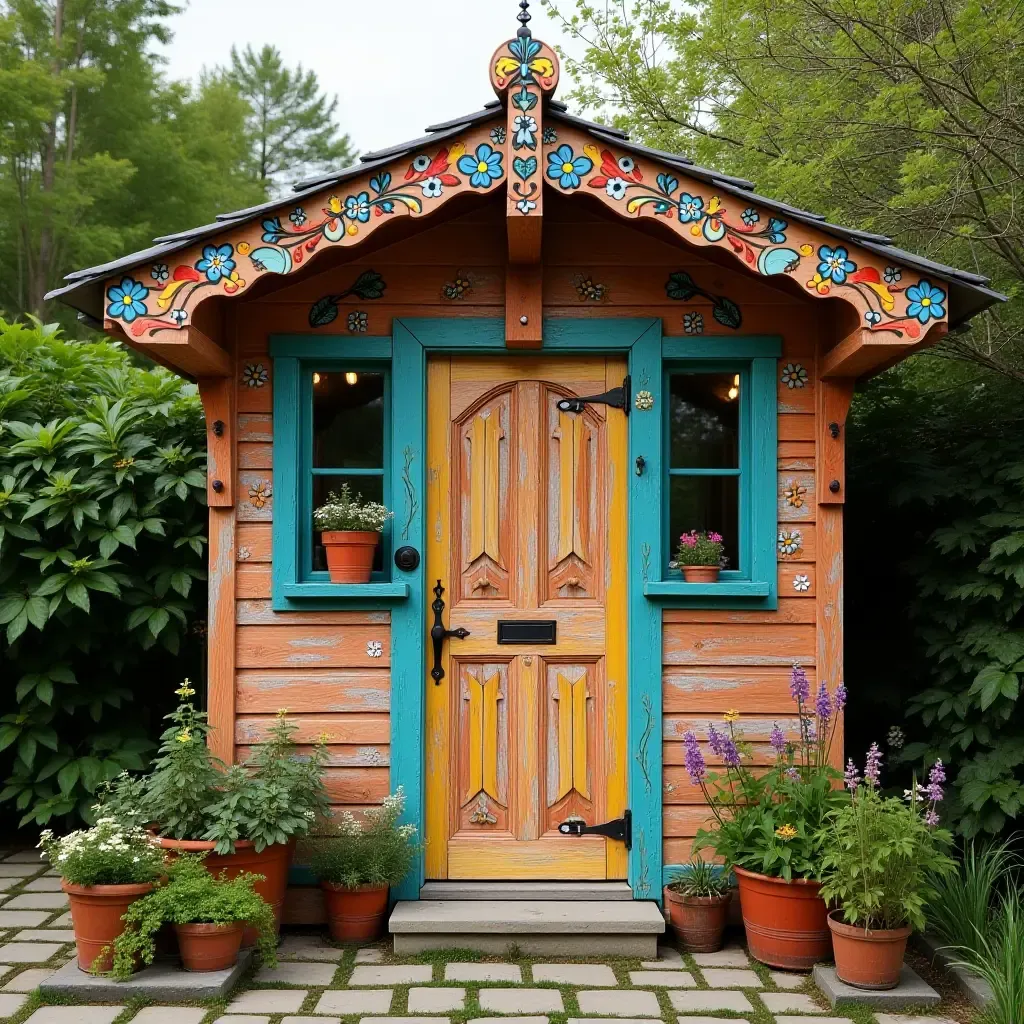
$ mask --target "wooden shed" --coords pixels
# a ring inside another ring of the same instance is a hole
[[[535,895],[569,882],[608,885],[636,901],[659,900],[663,878],[685,860],[706,811],[683,769],[679,737],[733,707],[742,713],[737,726],[765,756],[772,722],[793,726],[788,680],[794,664],[833,687],[842,680],[844,425],[855,382],[933,343],[1000,298],[978,277],[893,248],[887,238],[826,223],[822,217],[755,194],[753,184],[631,142],[623,132],[575,117],[556,98],[558,56],[530,33],[526,11],[516,37],[498,47],[487,68],[497,99],[482,110],[428,127],[425,137],[363,156],[359,164],[297,185],[289,198],[218,216],[215,223],[156,239],[150,249],[72,275],[52,296],[78,309],[86,322],[199,384],[208,424],[210,521],[209,708],[217,754],[229,761],[244,756],[283,706],[298,720],[304,742],[328,734],[332,803],[358,811],[401,785],[426,842],[416,870],[397,896],[444,898],[446,884],[516,882]],[[393,508],[370,584],[331,584],[310,513],[341,482]],[[717,583],[685,583],[672,560],[680,532],[713,528],[725,535],[728,566]],[[573,818],[604,832],[565,836],[558,827]],[[469,635],[432,642],[434,624]]]

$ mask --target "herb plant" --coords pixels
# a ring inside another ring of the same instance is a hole
[[[343,483],[340,492],[330,492],[326,502],[314,511],[313,516],[315,529],[321,531],[356,531],[381,532],[385,524],[393,515],[384,505],[370,501],[364,501],[358,492],[353,498],[349,484]]]
[[[725,897],[732,889],[729,873],[711,862],[698,858],[692,858],[685,871],[676,874],[669,884],[668,889],[685,897],[700,898]]]
[[[715,531],[705,532],[694,531],[682,534],[679,539],[679,545],[676,556],[676,560],[680,565],[695,566],[720,566],[724,545],[723,536]]]
[[[123,981],[131,976],[139,960],[146,964],[153,963],[156,934],[164,924],[210,923],[217,924],[243,922],[259,931],[258,949],[261,959],[266,965],[276,966],[276,935],[274,914],[270,906],[256,892],[253,885],[264,877],[244,872],[233,879],[214,878],[203,865],[203,855],[182,854],[174,859],[167,867],[169,882],[131,904],[123,917],[125,929],[113,944],[113,975]]]
[[[350,812],[345,811],[330,830],[309,842],[310,866],[317,879],[346,887],[366,885],[397,885],[409,873],[416,848],[416,825],[398,823],[406,802],[403,790],[400,786],[395,794],[388,796],[379,807],[369,808],[364,812],[365,824],[361,825]]]
[[[821,832],[823,849],[821,897],[828,903],[841,905],[845,922],[871,929],[924,928],[926,905],[936,894],[931,880],[955,871],[955,862],[946,854],[953,840],[950,832],[938,828],[937,804],[942,798],[945,775],[940,761],[932,768],[926,787],[913,782],[904,799],[883,796],[878,790],[881,756],[875,743],[868,754],[863,779],[850,759],[844,778],[852,797],[849,803],[832,811]]]
[[[57,839],[49,828],[42,832],[38,845],[65,881],[79,886],[136,884],[154,881],[164,873],[164,854],[142,828],[121,825],[115,818],[106,817],[98,820],[93,828],[76,831]]]
[[[752,749],[736,735],[735,722],[741,717],[737,710],[725,714],[726,729],[722,731],[709,723],[708,738],[712,753],[724,763],[724,772],[709,772],[696,735],[691,729],[683,737],[686,769],[692,781],[700,787],[716,820],[715,828],[698,830],[693,849],[695,853],[708,847],[723,859],[727,869],[738,866],[750,871],[784,879],[819,877],[822,865],[822,828],[831,812],[848,800],[833,784],[842,777],[828,762],[839,712],[845,707],[846,691],[841,684],[831,695],[823,682],[812,704],[808,678],[799,666],[793,666],[790,691],[796,703],[800,730],[798,742],[789,742],[776,723],[769,738],[777,759],[767,771],[756,773],[751,769]]]

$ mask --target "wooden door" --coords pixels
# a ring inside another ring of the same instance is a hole
[[[595,403],[580,413],[560,412],[556,403],[565,397],[592,395],[621,385],[627,368],[623,357],[445,357],[430,361],[428,373],[428,589],[439,579],[445,589],[444,626],[468,628],[470,636],[444,642],[441,684],[427,676],[426,823],[426,874],[428,878],[519,879],[625,879],[628,861],[624,844],[598,836],[562,836],[557,825],[574,815],[593,825],[621,816],[626,804],[626,587],[627,419],[623,411]],[[498,620],[554,620],[556,643],[511,645],[498,642]],[[428,671],[434,662],[428,636]]]

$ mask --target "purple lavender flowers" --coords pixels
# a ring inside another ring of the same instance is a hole
[[[848,758],[844,776],[844,782],[845,786],[851,793],[855,792],[861,781],[857,767],[853,762],[852,758]]]
[[[695,733],[691,730],[684,734],[683,739],[685,768],[693,784],[700,784],[706,775],[706,764]]]
[[[833,712],[833,707],[831,698],[824,680],[819,685],[815,706],[816,712],[820,725],[821,733],[824,734],[831,719]]]
[[[942,784],[946,781],[946,777],[943,764],[941,759],[936,761],[929,774],[928,785],[924,788],[924,792],[927,798],[934,803],[940,802],[943,798],[944,794]]]
[[[786,748],[786,739],[783,732],[777,723],[773,723],[773,727],[770,734],[770,743],[777,755],[781,756],[784,752]]]
[[[808,701],[810,694],[810,684],[805,671],[798,665],[794,665],[792,671],[791,677],[790,692],[793,699],[800,703]]]
[[[866,784],[873,788],[877,788],[880,781],[880,770],[883,757],[877,743],[872,743],[867,756],[864,776],[864,780]]]

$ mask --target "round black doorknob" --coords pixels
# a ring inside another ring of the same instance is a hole
[[[395,565],[401,570],[409,572],[414,570],[420,565],[420,554],[413,546],[405,545],[396,550],[394,557]]]

